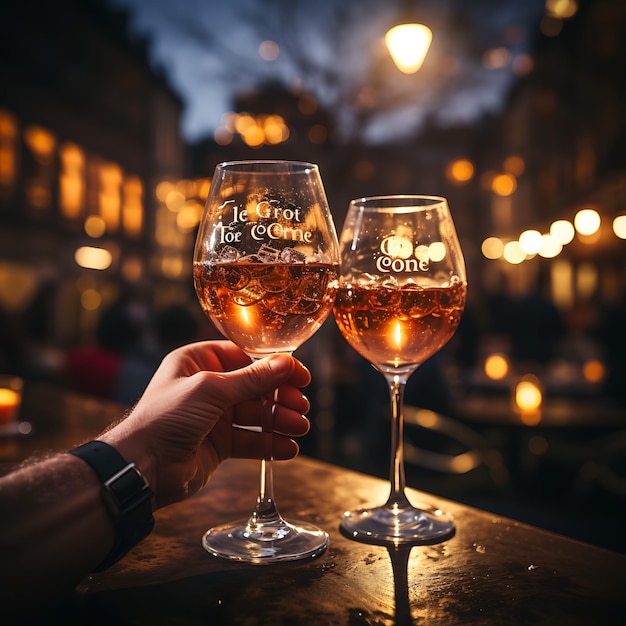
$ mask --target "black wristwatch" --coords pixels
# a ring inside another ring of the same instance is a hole
[[[69,451],[70,453],[82,459],[93,469],[102,483],[102,495],[105,503],[113,518],[115,526],[115,543],[104,561],[93,571],[102,571],[120,559],[131,549],[151,532],[154,526],[151,501],[153,494],[144,476],[136,464],[127,462],[116,449],[101,441],[92,441]]]

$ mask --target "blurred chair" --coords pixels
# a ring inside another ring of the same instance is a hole
[[[507,488],[509,483],[509,473],[501,453],[486,436],[474,430],[454,419],[433,411],[405,404],[404,409],[405,435],[404,439],[404,457],[406,463],[434,472],[450,476],[468,474],[481,469],[486,470],[487,479],[493,488]],[[415,440],[420,440],[420,445],[415,444]],[[415,428],[420,430],[414,436]]]
[[[569,442],[551,445],[548,454],[551,461],[570,468],[574,479],[572,490],[572,496],[577,500],[582,500],[600,494],[609,495],[621,500],[626,498],[626,429],[599,436],[585,442]]]

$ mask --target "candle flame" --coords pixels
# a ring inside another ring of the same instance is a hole
[[[11,389],[0,388],[0,404],[7,406],[16,406],[19,402],[19,394],[15,391]]]
[[[542,395],[540,389],[532,381],[522,381],[517,385],[515,397],[516,403],[520,409],[531,411],[538,409],[541,405],[542,401]]]
[[[246,326],[250,326],[250,321],[247,309],[244,307],[240,307],[240,312],[242,320]]]
[[[394,334],[394,341],[398,348],[400,348],[402,343],[402,332],[401,325],[399,321],[397,321],[395,325]]]
[[[541,408],[543,399],[541,387],[539,381],[533,376],[528,376],[523,378],[516,386],[514,392],[514,401],[520,416],[522,422],[529,426],[538,424],[541,420]]]

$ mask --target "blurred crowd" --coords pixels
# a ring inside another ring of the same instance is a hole
[[[63,347],[51,344],[46,335],[46,311],[42,304],[46,294],[41,294],[22,315],[16,316],[0,310],[0,371],[19,375],[28,380],[44,381],[64,386],[72,390],[99,398],[113,401],[125,406],[132,406],[139,398],[164,356],[173,349],[202,338],[218,337],[217,331],[186,304],[173,304],[153,311],[130,294],[124,294],[110,307],[102,312],[92,339]]]

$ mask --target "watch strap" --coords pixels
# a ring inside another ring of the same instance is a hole
[[[154,526],[154,518],[152,514],[152,499],[153,493],[139,467],[133,463],[128,463],[116,449],[101,441],[91,441],[69,451],[71,454],[80,458],[88,464],[97,475],[102,484],[102,496],[106,506],[113,518],[115,529],[115,540],[111,551],[95,571],[102,571],[120,559],[131,549],[151,532]]]

